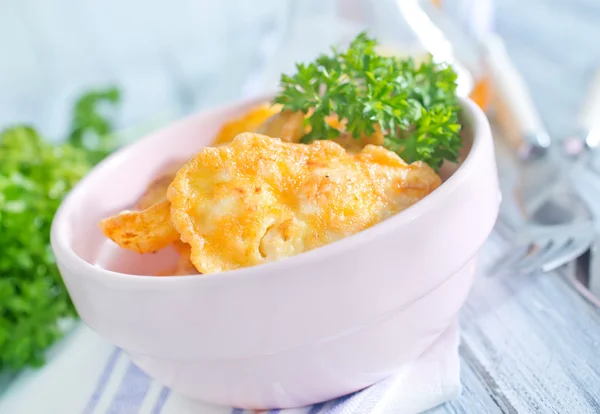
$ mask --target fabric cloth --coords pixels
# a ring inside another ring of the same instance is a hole
[[[111,345],[83,324],[79,324],[53,351],[46,366],[39,370],[32,370],[23,372],[0,399],[0,413],[23,414],[39,413],[82,414],[132,414],[136,413],[169,414],[256,414],[261,411],[245,410],[207,405],[181,396],[151,379],[132,363],[124,351]],[[354,394],[310,407],[282,410],[272,410],[264,413],[297,414],[409,414],[422,412],[458,396],[461,391],[458,348],[459,342],[458,323],[453,323],[423,355],[405,367],[395,376]]]

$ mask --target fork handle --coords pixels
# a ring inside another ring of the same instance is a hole
[[[484,62],[494,88],[495,95],[494,100],[496,115],[500,125],[504,130],[502,135],[512,149],[521,157],[543,154],[550,144],[550,138],[536,109],[528,89],[524,80],[512,62],[500,37],[496,35],[491,35],[483,42]]]

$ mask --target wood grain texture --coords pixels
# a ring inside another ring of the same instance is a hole
[[[461,314],[462,338],[461,350],[463,393],[460,398],[432,411],[438,413],[600,413],[600,358],[598,354],[600,347],[600,312],[585,302],[565,278],[564,274],[559,273],[522,277],[516,275],[505,277],[489,278],[482,272]],[[496,232],[490,239],[481,256],[491,261],[504,241]]]
[[[571,269],[563,269],[557,273],[527,277],[516,275],[498,278],[487,278],[484,273],[485,263],[481,263],[482,271],[461,314],[462,338],[461,351],[463,392],[461,397],[430,412],[436,413],[600,413],[600,311],[585,302],[564,276]],[[519,0],[497,0],[497,27],[507,44],[508,50],[531,89],[534,100],[549,130],[556,138],[573,131],[581,101],[591,78],[600,65],[600,50],[592,46],[592,40],[600,35],[600,2],[589,0],[530,0],[525,7]],[[506,227],[500,223],[481,254],[489,261],[499,254],[507,236]],[[499,162],[500,176],[506,182],[515,167]],[[498,154],[502,159],[507,154],[499,148]],[[505,202],[504,213],[511,208]]]

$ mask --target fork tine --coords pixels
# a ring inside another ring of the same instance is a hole
[[[488,269],[488,275],[493,276],[511,271],[516,271],[522,274],[528,274],[538,270],[546,272],[557,268],[581,255],[589,247],[594,231],[593,223],[589,222],[579,222],[562,225],[548,226],[529,225],[522,229],[515,238],[516,244],[498,259]]]
[[[573,238],[563,237],[558,239],[549,240],[547,244],[536,254],[529,256],[516,266],[519,272],[524,274],[528,274],[540,269],[542,265],[550,260],[564,249]]]
[[[589,238],[576,238],[578,239],[573,239],[572,243],[565,247],[565,249],[553,258],[551,258],[540,266],[542,271],[547,272],[554,270],[575,259],[585,252],[590,246],[591,242]]]

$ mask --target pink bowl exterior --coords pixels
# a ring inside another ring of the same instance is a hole
[[[466,121],[474,130],[474,145],[460,169],[432,194],[405,211],[357,235],[283,261],[216,275],[164,278],[124,275],[93,266],[103,239],[96,225],[99,219],[133,202],[159,167],[170,158],[188,157],[210,143],[221,123],[255,103],[246,101],[196,115],[158,132],[125,149],[101,164],[73,190],[58,212],[52,228],[52,245],[64,280],[82,319],[101,335],[126,350],[143,370],[177,391],[209,402],[247,408],[264,408],[298,406],[336,397],[372,384],[423,352],[455,315],[469,291],[473,277],[473,258],[488,236],[497,217],[500,199],[490,128],[483,112],[469,100],[463,102]]]
[[[254,357],[211,360],[186,360],[162,359],[130,352],[133,362],[151,376],[159,379],[166,385],[191,398],[227,406],[262,409],[300,407],[332,399],[364,388],[388,377],[405,364],[415,359],[439,337],[452,321],[463,303],[475,275],[475,261],[470,261],[467,265],[431,293],[404,308],[370,325],[336,337],[273,354]]]

